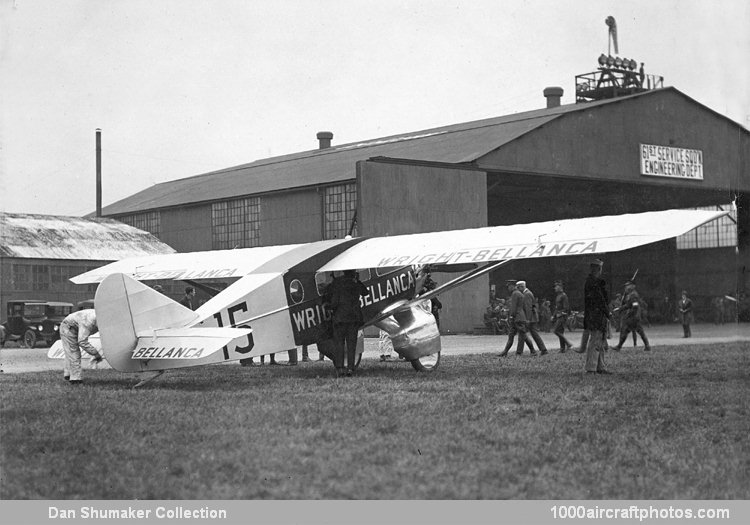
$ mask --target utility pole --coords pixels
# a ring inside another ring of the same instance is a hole
[[[96,217],[102,217],[102,184],[101,161],[101,129],[97,128],[96,131]]]

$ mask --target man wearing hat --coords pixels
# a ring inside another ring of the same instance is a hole
[[[608,307],[608,296],[606,282],[601,278],[603,263],[600,259],[596,259],[590,263],[590,272],[585,282],[584,289],[584,340],[587,333],[588,335],[586,342],[586,362],[585,367],[587,374],[611,374],[606,367],[605,360],[607,324],[610,314]]]
[[[554,333],[558,337],[560,344],[560,352],[562,353],[572,348],[572,344],[564,337],[565,322],[570,312],[569,299],[564,290],[562,281],[558,280],[554,284],[554,289],[556,293],[554,315]]]
[[[681,298],[679,302],[679,307],[681,322],[683,326],[684,338],[691,338],[691,328],[690,326],[694,319],[693,312],[693,305],[692,300],[687,296],[687,291],[683,290],[681,294]]]
[[[619,341],[614,350],[620,351],[627,338],[628,333],[633,332],[638,334],[641,338],[645,346],[645,351],[651,351],[648,339],[641,324],[641,299],[632,280],[625,283],[625,293],[620,311],[621,321],[621,328]]]
[[[504,350],[500,353],[500,357],[506,357],[513,344],[516,335],[518,335],[518,343],[516,353],[520,356],[523,352],[524,343],[529,346],[532,355],[537,355],[527,331],[527,317],[524,308],[524,297],[516,282],[508,281],[508,290],[512,293],[509,301],[510,305],[508,311],[508,322],[509,326],[508,337]]]
[[[539,321],[538,308],[537,300],[531,290],[526,285],[526,281],[518,281],[517,286],[523,294],[524,300],[524,308],[527,318],[527,329],[530,336],[536,344],[542,356],[547,354],[548,352],[545,344],[537,330],[537,326]]]

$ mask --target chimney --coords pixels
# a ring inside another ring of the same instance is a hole
[[[547,108],[552,108],[557,107],[561,105],[561,98],[564,92],[563,88],[559,87],[548,87],[544,89],[543,93],[547,100]]]
[[[317,133],[317,138],[319,141],[319,149],[326,149],[331,147],[331,141],[333,137],[333,133],[326,131],[322,131]]]

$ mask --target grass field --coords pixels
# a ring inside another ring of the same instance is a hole
[[[0,499],[629,499],[750,499],[750,371],[746,342],[686,347],[658,347],[649,354],[629,349],[610,357],[614,376],[584,375],[581,355],[555,353],[543,358],[513,356],[501,361],[492,354],[444,357],[438,370],[431,374],[416,374],[408,364],[365,361],[358,377],[334,379],[330,362],[281,367],[212,366],[171,372],[139,389],[130,389],[138,378],[110,370],[86,371],[86,384],[76,388],[64,382],[59,372],[0,375],[2,401]]]

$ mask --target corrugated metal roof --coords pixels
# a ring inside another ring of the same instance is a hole
[[[149,233],[111,219],[84,218],[33,214],[0,213],[0,256],[4,257],[106,261],[112,261],[135,256],[169,253],[175,253],[173,249]]]
[[[355,178],[355,161],[378,157],[385,157],[457,164],[471,162],[562,115],[622,101],[662,90],[654,90],[634,95],[583,104],[572,104],[532,111],[353,143],[266,159],[213,172],[158,184],[105,207],[102,213],[109,216],[268,192],[297,187],[334,183]]]

